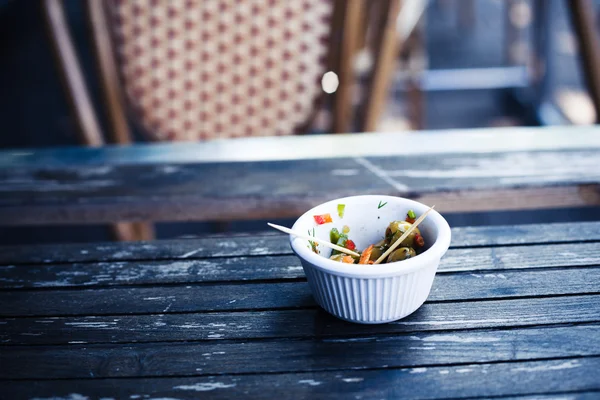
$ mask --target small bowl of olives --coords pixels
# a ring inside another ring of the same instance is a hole
[[[429,210],[428,206],[405,198],[381,195],[365,195],[348,197],[332,200],[315,207],[303,214],[294,224],[292,230],[332,243],[356,253],[352,255],[337,252],[314,241],[290,235],[291,247],[300,260],[313,296],[318,304],[328,312],[339,318],[352,322],[369,324],[390,322],[406,317],[420,307],[428,297],[441,258],[450,246],[451,234],[449,225],[437,211],[432,210],[418,226],[399,243],[395,243],[411,226],[417,218]],[[392,251],[385,255],[392,246]],[[381,257],[381,263],[376,262]]]

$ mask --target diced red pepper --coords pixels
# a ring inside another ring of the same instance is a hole
[[[417,233],[414,238],[415,243],[420,247],[423,247],[425,243],[423,237]]]
[[[356,245],[355,244],[352,240],[348,239],[346,242],[346,246],[345,247],[350,250],[354,250],[356,249]]]
[[[327,214],[319,215],[315,215],[314,218],[317,224],[320,225],[327,223],[331,223],[332,221],[331,215],[328,212]]]

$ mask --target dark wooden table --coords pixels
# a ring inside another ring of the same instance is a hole
[[[361,325],[341,321],[319,309],[313,301],[298,260],[291,253],[287,238],[278,234],[259,236],[230,236],[154,242],[0,248],[0,399],[92,399],[285,398],[344,399],[419,398],[426,399],[536,396],[545,399],[598,399],[600,390],[600,222],[453,229],[452,247],[443,259],[429,299],[415,314],[391,324]]]
[[[386,194],[412,198],[427,204],[435,204],[439,212],[465,212],[499,210],[518,210],[569,207],[596,207],[600,205],[600,128],[521,128],[409,133],[378,133],[257,138],[199,143],[174,143],[144,144],[124,147],[48,149],[0,152],[0,225],[24,225],[102,223],[121,221],[194,221],[294,218],[316,205],[331,199],[358,194]]]

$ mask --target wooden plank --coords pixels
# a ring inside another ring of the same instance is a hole
[[[223,282],[291,280],[304,280],[305,276],[299,260],[294,256],[267,256],[263,257],[243,257],[217,258],[194,260],[114,262],[34,265],[0,266],[0,289],[53,287],[52,288],[83,286],[88,287],[185,283],[214,282]]]
[[[102,261],[195,259],[199,258],[247,256],[288,255],[292,254],[287,235],[272,235],[256,234],[245,236],[232,236],[213,238],[167,240],[139,243],[109,243],[13,246],[0,247],[0,264],[63,263]],[[525,245],[554,243],[575,243],[585,241],[600,241],[600,222],[579,222],[575,223],[564,223],[452,228],[452,248],[517,245]]]
[[[513,396],[507,397],[503,397],[503,399],[508,400],[517,400],[515,399],[524,400],[564,400],[596,400],[600,394],[596,391],[590,391],[586,392],[574,392],[566,393],[564,392],[552,394],[534,395],[530,395],[514,397]]]
[[[104,196],[90,199],[93,189],[79,195],[70,194],[50,199],[41,199],[29,193],[15,193],[16,197],[10,199],[11,204],[0,204],[0,224],[8,226],[27,225],[56,225],[113,222],[119,220],[138,222],[150,219],[157,221],[214,221],[255,220],[279,218],[297,218],[307,210],[330,199],[349,196],[356,192],[354,188],[332,188],[318,192],[308,191],[308,186],[296,189],[290,189],[293,193],[284,197],[277,196],[269,197],[255,196],[250,194],[246,197],[234,196],[217,198],[201,194],[167,194],[154,196],[132,195],[124,193],[118,196]],[[422,192],[415,190],[404,192],[378,182],[370,182],[361,193],[400,196],[429,204],[435,204],[440,212],[473,212],[550,209],[572,207],[594,207],[600,205],[600,187],[596,184],[566,183],[562,186],[542,188],[513,188],[493,190],[484,190],[476,188]],[[273,188],[261,187],[257,191],[268,193]],[[88,182],[80,186],[89,187]]]
[[[113,262],[0,266],[0,289],[31,288],[54,288],[84,286],[91,287],[210,282],[223,282],[291,280],[303,280],[305,276],[299,260],[296,256],[259,256],[255,257],[238,257],[161,261],[119,261]],[[514,269],[587,266],[600,265],[600,243],[579,243],[571,244],[540,245],[517,247],[450,249],[441,261],[438,273],[469,271],[476,273]]]
[[[450,190],[474,188],[485,189],[507,188],[514,187],[549,186],[550,182],[564,183],[577,178],[583,178],[583,182],[593,183],[586,180],[585,176],[592,176],[597,174],[591,171],[593,167],[592,158],[595,151],[555,151],[551,152],[536,152],[496,153],[477,155],[465,153],[448,155],[443,157],[437,156],[435,163],[432,158],[419,157],[417,162],[414,158],[410,164],[400,157],[390,157],[368,158],[374,167],[384,172],[391,178],[397,180],[411,188],[416,188],[424,192],[431,192],[445,189]],[[573,163],[572,168],[557,167],[557,163]],[[582,171],[588,169],[587,173]]]
[[[491,154],[424,155],[416,161],[413,155],[390,157],[329,159],[240,163],[161,165],[132,165],[95,167],[0,170],[0,223],[4,225],[92,223],[153,220],[162,221],[271,219],[275,216],[282,218],[295,218],[315,205],[331,199],[355,194],[358,186],[363,194],[384,194],[408,197],[427,203],[435,202],[440,211],[470,211],[545,208],[600,205],[600,170],[595,169],[600,150],[571,150],[567,151]],[[282,179],[293,171],[294,179]]]
[[[18,347],[3,348],[0,354],[0,365],[11,365],[10,369],[0,370],[0,379],[37,379],[135,377],[170,376],[191,376],[223,374],[289,372],[410,367],[526,360],[600,355],[600,325],[577,326],[491,331],[461,331],[449,333],[424,333],[386,337],[344,339],[287,341],[254,341],[243,343],[158,343],[123,345],[86,345]],[[248,360],[260,360],[260,363],[249,363]]]
[[[203,285],[120,288],[81,290],[19,291],[0,293],[0,303],[7,305],[0,312],[0,316],[45,316],[68,315],[98,315],[181,312],[203,312],[225,310],[269,309],[314,307],[315,303],[312,299],[307,282],[294,283],[235,285]]]
[[[119,315],[96,317],[7,318],[0,320],[0,343],[5,345],[26,344],[65,344],[120,343],[143,342],[274,338],[338,337],[359,335],[366,336],[397,333],[528,326],[591,322],[600,322],[600,296],[594,295],[554,297],[449,303],[427,303],[409,317],[392,323],[377,325],[359,325],[340,320],[319,309],[244,312],[190,313],[167,313],[131,316]]]
[[[375,132],[332,135],[328,134],[278,137],[261,137],[226,139],[203,142],[185,142],[139,143],[128,146],[105,146],[101,148],[88,148],[68,147],[48,149],[0,150],[0,169],[42,168],[129,165],[136,164],[164,164],[207,163],[318,159],[327,158],[370,157],[407,155],[406,142],[408,136],[412,144],[410,154],[418,157],[429,154],[441,155],[454,153],[477,154],[485,153],[554,151],[580,149],[600,149],[600,128],[595,126],[550,127],[515,127],[451,130],[410,132]]]
[[[189,259],[201,258],[292,254],[288,235],[254,235],[237,237],[165,240],[139,243],[102,243],[47,245],[23,246],[7,246],[0,249],[0,262],[5,264],[79,262],[104,261]]]
[[[485,270],[494,271],[516,269],[543,268],[549,268],[592,265],[598,265],[600,248],[600,243],[585,243],[581,244],[567,244],[537,245],[518,247],[508,247],[461,249],[449,250],[442,259],[440,265],[439,272],[472,271]]]
[[[569,223],[559,223],[493,226],[471,227],[458,227],[452,228],[452,240],[451,247],[454,248],[464,247],[495,246],[554,243],[566,243],[584,241],[596,241],[600,240],[600,222],[571,222]]]
[[[215,399],[248,398],[258,399],[287,398],[299,399],[308,398],[330,399],[367,398],[420,398],[425,399],[448,398],[480,398],[488,396],[507,396],[600,390],[600,382],[597,378],[597,372],[600,367],[600,357],[568,358],[553,360],[409,368],[276,374],[176,378],[108,379],[64,380],[28,382],[2,382],[4,393],[15,394],[14,399],[39,397],[66,398],[72,394],[97,398],[163,398],[192,399],[200,397]]]
[[[462,190],[450,192],[425,193],[417,196],[405,196],[426,204],[435,204],[438,210],[444,212],[478,212],[501,211],[515,211],[566,208],[572,207],[577,208],[594,207],[600,204],[600,186],[592,184],[590,185],[577,185],[537,188],[525,188],[490,190]]]
[[[19,316],[68,316],[99,315],[180,312],[197,312],[299,308],[316,306],[306,282],[290,282],[286,283],[270,283],[141,287],[125,287],[82,290],[21,290],[0,292],[0,303],[6,306],[0,309],[0,316],[6,317]],[[533,296],[565,295],[599,293],[600,268],[572,268],[565,269],[518,271],[503,271],[499,273],[459,273],[439,275],[435,280],[427,301],[456,301]]]

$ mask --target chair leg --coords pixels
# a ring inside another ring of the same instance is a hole
[[[110,124],[109,135],[106,139],[111,143],[126,145],[132,143],[132,138],[125,113],[124,99],[120,86],[116,64],[113,56],[114,52],[110,38],[103,2],[97,1],[87,1],[87,9],[96,57],[98,71],[101,79],[105,106],[108,112],[108,120]],[[127,229],[128,235],[124,236],[122,240],[153,240],[155,237],[153,225],[149,222],[135,222]],[[123,230],[127,223],[121,223],[115,229],[116,231]],[[133,236],[129,237],[129,231]]]
[[[418,78],[421,76],[426,68],[427,60],[427,56],[425,50],[423,22],[418,22],[407,40],[405,41],[403,51],[407,51],[408,57],[408,61],[406,69],[410,74],[411,78],[408,82],[408,87],[407,98],[408,102],[407,109],[407,116],[412,130],[419,130],[424,129],[425,123],[425,116],[424,109],[425,95]]]
[[[137,241],[137,233],[135,232],[133,224],[129,223],[114,223],[116,224],[110,225],[110,229],[114,240],[121,241]]]
[[[112,235],[116,241],[139,241],[141,240],[146,241],[153,240],[155,236],[153,225],[151,223],[141,222],[119,222],[110,226]]]
[[[596,123],[600,123],[600,42],[596,34],[594,20],[594,11],[593,4],[588,0],[567,0],[566,2],[577,38],[581,55],[583,71],[589,92],[593,102],[596,113]]]
[[[352,101],[352,90],[354,83],[354,56],[356,52],[360,27],[362,0],[348,0],[345,4],[343,23],[343,33],[339,64],[339,85],[334,98],[334,106],[333,133],[341,133],[348,132],[350,125]]]
[[[87,146],[103,146],[105,142],[84,77],[68,27],[62,0],[44,0],[42,6],[48,29],[49,37],[56,55],[58,71],[65,86],[72,108],[80,129],[80,142]],[[153,233],[151,225],[140,223],[135,224],[123,222],[112,225],[110,229],[117,240],[149,240],[153,238]]]
[[[360,16],[359,15],[356,28],[357,34],[355,51],[358,52],[364,48],[367,44],[368,24],[370,12],[372,8],[372,3],[368,1],[362,0],[360,2],[359,10]]]
[[[420,130],[424,129],[424,120],[425,120],[423,103],[425,102],[423,91],[417,82],[411,81],[408,84],[408,91],[407,95],[409,102],[407,115],[411,130]]]
[[[137,222],[132,224],[136,233],[137,240],[148,241],[155,239],[155,232],[154,225],[150,222]]]
[[[102,146],[104,142],[101,130],[87,86],[68,27],[62,0],[45,0],[42,4],[50,41],[55,54],[59,74],[68,95],[69,101],[75,116],[76,121],[79,127],[80,141],[86,146]]]
[[[379,118],[383,111],[390,81],[396,65],[396,60],[400,47],[398,36],[396,29],[396,22],[400,8],[400,0],[386,0],[376,20],[376,29],[378,29],[375,35],[375,50],[374,65],[372,73],[371,80],[368,90],[367,99],[362,123],[361,131],[366,132],[375,131]]]

